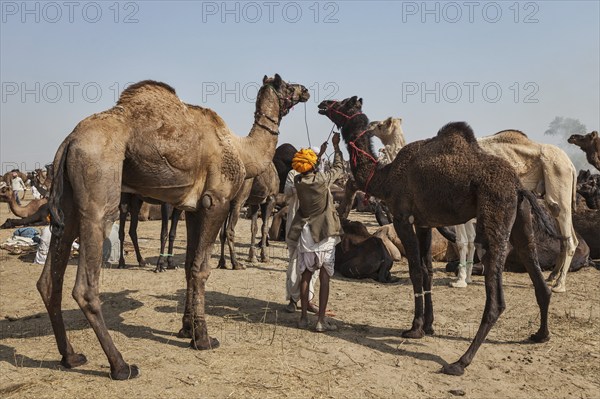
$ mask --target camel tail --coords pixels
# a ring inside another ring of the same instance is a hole
[[[60,206],[63,193],[66,176],[65,171],[67,155],[70,143],[63,143],[57,153],[54,164],[55,166],[54,170],[53,183],[51,188],[51,192],[48,204],[48,208],[50,215],[51,230],[53,235],[60,237],[62,236],[64,229],[64,213]],[[58,164],[55,163],[58,159]]]
[[[526,199],[530,203],[532,210],[533,216],[537,218],[540,222],[546,234],[553,238],[561,240],[565,239],[555,225],[554,220],[549,213],[544,211],[539,204],[534,194],[530,191],[522,188],[519,192],[519,196],[520,200]]]

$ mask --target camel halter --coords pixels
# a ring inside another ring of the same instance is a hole
[[[346,123],[355,117],[355,116],[363,114],[362,111],[360,111],[352,115],[348,115],[342,112],[332,108],[332,107],[340,101],[334,100],[332,104],[328,107],[327,108],[326,115],[331,118],[330,112],[331,113],[332,112],[336,113],[345,117],[346,119],[341,127],[342,128],[344,127]]]
[[[262,87],[268,87],[272,89],[278,98],[279,112],[278,119],[277,121],[270,117],[270,116],[258,111],[255,111],[255,123],[259,126],[268,131],[273,135],[278,135],[281,133],[277,130],[274,130],[266,126],[257,120],[262,116],[266,118],[273,123],[278,127],[282,119],[289,111],[293,106],[294,102],[293,97],[290,98],[286,97],[282,97],[278,91],[270,84],[267,84]],[[290,104],[289,107],[286,105]]]
[[[356,168],[358,160],[358,154],[360,153],[364,155],[373,162],[373,166],[369,175],[366,181],[364,190],[365,194],[364,202],[366,203],[369,200],[368,187],[375,173],[375,171],[379,163],[380,162],[370,154],[360,148],[356,145],[356,141],[369,130],[364,130],[353,140],[348,143],[351,150],[351,161]]]

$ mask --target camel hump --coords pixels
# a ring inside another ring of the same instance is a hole
[[[464,138],[467,142],[472,143],[477,143],[474,133],[471,127],[465,122],[451,122],[442,127],[438,132],[436,136],[443,137],[448,137],[458,135]]]
[[[176,93],[175,89],[166,83],[150,80],[144,80],[128,86],[121,94],[117,103],[117,105],[124,105],[130,102],[134,99],[138,99],[141,97],[147,97],[164,96],[165,94],[176,97]]]
[[[529,142],[530,140],[526,134],[520,130],[508,129],[496,133],[491,137],[494,137],[494,141],[499,142],[516,144]]]

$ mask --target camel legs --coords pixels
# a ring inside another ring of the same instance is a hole
[[[232,270],[242,270],[246,267],[238,262],[235,250],[235,228],[237,224],[243,203],[240,199],[244,197],[244,202],[246,197],[242,195],[239,195],[230,202],[229,213],[224,224],[223,225],[221,235],[221,257],[219,261],[218,268],[225,269],[224,242],[227,242],[229,250],[232,266]],[[246,182],[242,189],[243,191],[246,187]]]
[[[254,263],[256,262],[255,249],[255,243],[256,235],[258,228],[258,219],[259,205],[250,205],[251,217],[251,236],[250,241],[249,256],[248,258],[249,262]]]
[[[122,192],[119,207],[119,229],[120,251],[120,255],[118,268],[122,269],[126,267],[124,256],[124,249],[125,227],[127,215],[129,213],[131,218],[130,223],[129,234],[133,244],[136,255],[136,258],[140,267],[146,267],[146,260],[142,257],[139,246],[137,234],[137,228],[139,217],[139,212],[143,203],[143,201],[136,195]]]
[[[171,204],[163,203],[161,205],[161,233],[160,237],[161,243],[160,248],[160,252],[155,272],[163,272],[167,269],[177,269],[177,266],[173,262],[173,248],[176,235],[177,225],[182,211],[174,208]],[[165,253],[165,246],[167,241],[167,237],[169,242],[168,251],[169,252]],[[165,257],[167,260],[167,267],[164,266]],[[171,226],[168,230],[169,224],[169,217],[171,221]],[[168,238],[167,235],[167,229],[168,233]]]
[[[575,232],[572,225],[571,212],[562,212],[557,219],[561,234],[565,239],[562,244],[562,249],[560,255],[557,260],[555,267],[547,280],[552,284],[552,291],[558,293],[566,292],[566,276],[570,266],[578,244]]]
[[[69,260],[72,243],[78,234],[77,227],[77,221],[72,212],[67,211],[72,208],[72,204],[62,207],[65,211],[65,227],[62,237],[59,238],[55,236],[51,237],[50,249],[41,275],[37,283],[37,288],[40,293],[49,315],[59,352],[62,356],[61,363],[65,368],[73,368],[84,364],[88,361],[83,354],[76,354],[67,337],[61,308],[62,302],[62,294],[65,270]],[[68,201],[63,196],[63,205]]]
[[[261,237],[261,262],[269,262],[270,260],[267,252],[268,240],[269,236],[268,235],[269,223],[275,204],[275,200],[274,196],[269,196],[264,204],[261,204],[261,216],[262,220]]]
[[[211,270],[209,263],[211,248],[229,210],[229,203],[217,204],[207,210],[203,208],[195,212],[186,212],[186,226],[188,230],[188,245],[186,255],[186,272],[187,288],[185,309],[183,319],[183,326],[179,333],[179,337],[191,337],[191,347],[195,349],[212,349],[219,346],[218,340],[208,336],[205,313],[205,285]]]
[[[422,338],[426,332],[433,333],[432,325],[433,319],[433,310],[431,298],[431,275],[429,275],[427,260],[427,255],[420,255],[421,249],[429,250],[431,243],[431,233],[430,229],[418,229],[416,234],[411,223],[406,220],[402,220],[398,217],[394,217],[394,225],[397,234],[405,248],[409,266],[409,273],[413,288],[415,304],[415,309],[413,321],[411,329],[403,332],[402,336],[406,338]],[[429,243],[427,243],[427,237],[429,237]],[[431,258],[429,254],[429,263]]]
[[[535,334],[531,335],[530,339],[535,342],[545,342],[549,340],[548,317],[548,311],[552,292],[546,283],[539,264],[536,243],[533,228],[532,216],[529,205],[527,201],[523,201],[520,206],[518,216],[515,222],[511,236],[511,241],[516,242],[528,242],[527,259],[524,259],[524,265],[534,285],[536,300],[540,309],[540,328]]]
[[[468,349],[458,361],[443,367],[442,372],[451,375],[462,375],[465,369],[470,363],[489,332],[506,307],[503,293],[502,280],[502,274],[508,251],[508,241],[515,218],[515,212],[507,212],[503,214],[496,214],[478,219],[477,228],[478,235],[484,244],[485,254],[482,260],[485,266],[485,277],[486,301],[482,320],[474,339]],[[486,203],[479,205],[485,209]]]

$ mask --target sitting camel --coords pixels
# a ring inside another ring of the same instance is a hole
[[[449,254],[454,256],[454,251],[452,251],[449,243],[456,243],[456,237],[451,229],[436,229],[432,231],[431,249],[433,261],[449,261]],[[373,235],[382,239],[394,261],[400,261],[402,256],[406,256],[406,252],[400,240],[397,235],[392,223],[388,223],[378,228],[373,234]],[[440,231],[444,232],[445,236],[441,234]]]
[[[0,228],[12,228],[22,226],[35,226],[48,224],[48,217],[49,213],[48,208],[47,199],[31,200],[27,205],[23,206],[17,204],[12,190],[10,186],[4,186],[0,188],[0,202],[7,202],[12,213],[19,219],[9,218],[0,226]]]
[[[344,232],[341,242],[337,244],[335,252],[335,270],[348,278],[358,279],[371,278],[382,283],[388,283],[397,281],[397,278],[392,278],[390,271],[393,265],[393,259],[383,239],[370,234],[364,225],[360,222],[344,219],[340,221]],[[392,243],[388,243],[390,247],[394,247]]]
[[[212,110],[184,103],[170,86],[161,82],[145,81],[131,85],[122,92],[115,107],[83,119],[61,144],[54,158],[55,173],[49,205],[52,218],[53,234],[47,259],[37,286],[48,312],[64,368],[79,367],[87,361],[84,355],[75,351],[67,336],[61,308],[63,284],[70,246],[76,236],[80,237],[80,256],[73,295],[94,331],[110,364],[111,379],[123,380],[138,377],[139,367],[126,363],[111,337],[105,323],[99,296],[99,280],[102,263],[102,244],[119,212],[120,192],[128,192],[172,204],[185,211],[187,235],[185,274],[187,286],[182,323],[178,336],[191,338],[190,346],[194,349],[211,349],[219,346],[219,341],[208,335],[205,308],[206,283],[211,271],[209,261],[213,244],[230,208],[229,203],[236,195],[244,180],[261,174],[271,162],[278,140],[280,122],[295,104],[308,101],[310,94],[304,85],[286,83],[277,73],[274,78],[264,77],[257,95],[253,127],[247,137],[239,137],[233,134],[222,119]]]
[[[431,242],[431,227],[462,224],[473,218],[477,218],[477,239],[484,251],[486,304],[480,326],[467,352],[456,362],[442,367],[445,374],[461,375],[470,363],[481,344],[505,307],[502,283],[502,276],[509,240],[527,242],[529,250],[526,266],[534,285],[536,297],[540,311],[540,329],[530,337],[535,343],[549,340],[548,314],[551,292],[546,284],[538,262],[531,218],[533,213],[542,218],[542,214],[533,195],[523,187],[513,167],[504,160],[484,152],[478,144],[471,128],[464,122],[450,123],[443,127],[434,138],[414,142],[402,148],[392,163],[384,166],[377,163],[368,132],[368,118],[362,111],[362,98],[353,97],[340,101],[327,100],[319,104],[319,113],[326,116],[340,128],[352,160],[351,166],[357,185],[366,192],[384,200],[394,216],[394,227],[406,250],[415,303],[415,311],[412,328],[401,335],[406,338],[421,338],[426,334],[433,334],[433,320]],[[560,236],[546,219],[544,225],[551,234]]]
[[[583,197],[588,208],[593,209],[600,209],[600,174],[592,174],[587,170],[581,170],[577,178],[577,193]]]
[[[596,260],[600,259],[600,209],[590,209],[587,205],[585,200],[582,196],[578,195],[577,209],[573,214],[573,223],[576,230],[586,242],[589,248],[589,254],[592,259]]]
[[[574,144],[581,148],[581,150],[585,152],[587,161],[592,165],[598,170],[600,170],[600,138],[597,131],[594,131],[585,135],[571,135],[568,140],[569,143]]]

